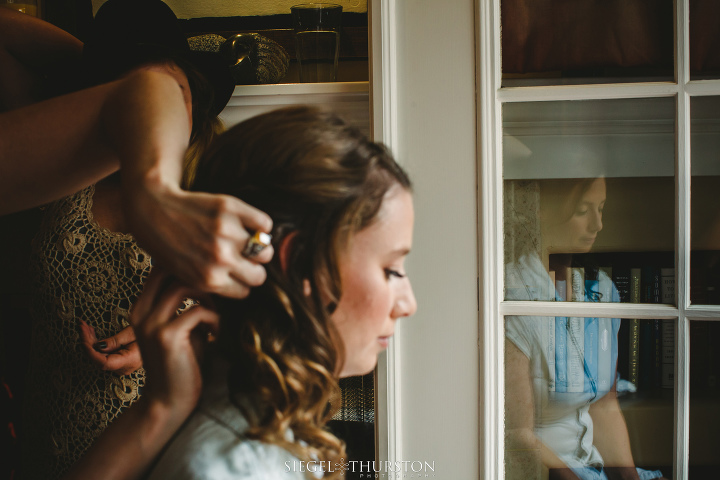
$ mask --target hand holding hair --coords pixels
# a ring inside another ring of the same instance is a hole
[[[247,296],[251,287],[260,285],[265,281],[266,273],[262,264],[270,261],[273,255],[273,246],[266,247],[259,255],[252,258],[243,257],[242,253],[251,237],[249,230],[269,233],[272,228],[272,221],[269,216],[235,197],[184,191],[174,186],[166,187],[135,183],[134,194],[126,196],[125,205],[131,229],[140,245],[152,253],[155,264],[169,270],[188,285],[203,291],[238,298]]]
[[[145,361],[144,365],[147,375],[146,396],[152,400],[181,409],[183,419],[194,407],[199,397],[202,383],[199,365],[209,333],[216,333],[219,326],[219,316],[206,305],[210,303],[209,299],[202,299],[201,304],[192,307],[178,315],[177,306],[185,297],[201,298],[202,294],[180,283],[173,277],[158,270],[154,270],[149,277],[131,313],[130,319],[137,336],[137,340]]]

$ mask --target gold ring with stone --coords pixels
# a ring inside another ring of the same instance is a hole
[[[258,231],[248,240],[248,242],[242,253],[243,256],[249,259],[255,258],[257,256],[268,246],[271,244],[272,237],[270,234]]]

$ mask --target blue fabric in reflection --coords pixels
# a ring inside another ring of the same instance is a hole
[[[578,476],[580,480],[608,480],[608,477],[602,468],[587,467],[585,468],[573,468],[572,471]],[[661,478],[663,474],[660,470],[653,471],[636,468],[639,476],[640,480],[651,480]]]

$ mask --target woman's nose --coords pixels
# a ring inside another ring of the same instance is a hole
[[[405,286],[403,286],[396,299],[395,304],[391,313],[392,318],[396,319],[413,315],[417,309],[417,303],[409,278]]]
[[[602,218],[602,212],[595,211],[597,212],[592,213],[590,221],[589,228],[592,232],[598,232],[603,229]]]

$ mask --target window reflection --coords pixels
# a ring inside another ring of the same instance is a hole
[[[691,102],[691,169],[692,173],[691,186],[691,247],[690,286],[691,303],[716,305],[720,303],[720,204],[717,200],[717,193],[720,188],[720,119],[718,113],[720,106],[720,97],[692,97]]]
[[[689,6],[690,68],[691,80],[720,78],[720,36],[718,32],[720,13],[720,3],[714,0],[689,0]]]
[[[501,0],[501,15],[503,86],[535,84],[544,85],[641,81],[673,80],[674,4],[671,0],[649,1],[605,0],[601,2],[586,0],[565,1],[555,0]],[[698,2],[713,3],[708,0],[694,0]],[[708,31],[716,32],[717,27]]]
[[[508,479],[549,478],[595,479],[618,478],[662,478],[672,472],[674,359],[675,324],[673,320],[622,320],[615,318],[509,316],[505,318],[506,350],[506,470]],[[674,281],[674,270],[644,267],[630,268],[627,272],[617,264],[620,253],[610,252],[614,263],[604,263],[607,258],[594,256],[592,251],[606,225],[606,206],[613,202],[608,185],[612,179],[594,178],[505,180],[505,299],[519,301],[617,302],[622,300],[640,302],[662,301],[663,285],[661,272]],[[639,262],[641,257],[637,252],[625,252],[629,262]],[[672,304],[673,293],[664,292]]]
[[[647,363],[640,352],[639,370],[649,379],[636,386],[619,373],[620,364],[627,364],[630,351],[620,341],[632,321],[606,318],[510,316],[505,318],[506,340],[506,398],[506,478],[514,480],[549,478],[595,479],[634,478],[648,479],[670,477],[672,470],[673,426],[673,390],[654,387],[655,368],[652,357]],[[654,351],[652,337],[641,336],[640,350]]]
[[[720,450],[720,438],[717,434],[720,430],[720,374],[720,355],[716,349],[720,340],[720,321],[690,321],[690,391],[689,414],[690,419],[689,436],[689,475],[691,479],[716,478],[720,469],[720,458],[717,454]]]
[[[573,297],[572,272],[579,278],[576,287],[599,283],[603,294],[597,301],[675,304],[675,248],[674,107],[673,98],[599,101],[511,103],[503,105],[504,244],[505,300],[589,301],[581,291]],[[610,298],[606,280],[611,280],[618,290],[617,298]]]

